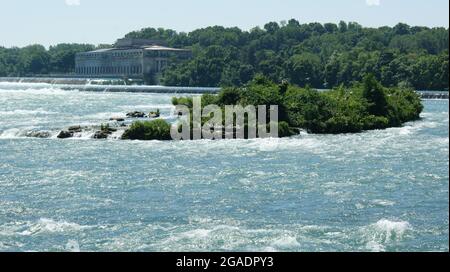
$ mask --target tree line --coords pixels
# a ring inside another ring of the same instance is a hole
[[[324,24],[316,23],[301,24],[295,18],[288,21],[266,23],[263,28],[257,27],[247,31],[234,27],[229,28],[214,26],[195,30],[187,33],[161,28],[146,28],[128,33],[126,37],[164,40],[170,47],[189,48],[193,51],[193,58],[181,63],[174,59],[171,66],[167,67],[162,76],[162,84],[177,86],[240,86],[247,83],[257,75],[262,75],[275,82],[287,81],[293,84],[318,88],[330,88],[342,85],[349,86],[354,82],[361,81],[366,74],[371,73],[385,86],[389,87],[401,85],[410,86],[418,89],[437,90],[448,89],[449,81],[449,65],[448,56],[449,48],[448,29],[441,27],[433,28],[407,25],[400,23],[393,27],[368,28],[354,22],[328,23]],[[40,45],[33,45],[21,48],[0,48],[0,76],[22,76],[55,73],[72,73],[74,69],[74,57],[77,52],[82,52],[104,47],[109,45],[96,46],[85,44],[60,44],[47,49]]]
[[[126,37],[159,39],[164,40],[171,46],[192,48],[194,58],[182,64],[177,63],[166,69],[162,79],[165,85],[188,86],[239,86],[249,82],[256,74],[261,74],[275,82],[287,80],[291,83],[303,86],[307,85],[316,88],[330,88],[341,85],[350,86],[352,82],[361,81],[366,74],[371,73],[385,86],[407,85],[420,89],[440,90],[448,88],[449,80],[448,76],[449,72],[448,55],[449,48],[448,29],[411,26],[401,23],[393,27],[368,28],[354,22],[300,24],[296,19],[280,22],[269,22],[262,28],[256,27],[247,32],[236,27],[230,28],[216,26],[199,29],[188,33],[178,33],[172,30],[147,28],[127,34]]]
[[[84,52],[111,46],[112,45],[102,45],[96,46],[89,44],[69,44],[65,43],[54,46],[50,46],[48,50],[44,46],[36,44],[20,48],[16,47],[8,48],[0,47],[0,76],[27,76],[51,74],[68,74],[74,72],[75,64],[75,54],[79,52]]]

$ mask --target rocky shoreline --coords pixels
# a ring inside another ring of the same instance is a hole
[[[117,135],[116,139],[121,139],[121,135],[129,128],[133,122],[137,120],[142,121],[149,121],[154,120],[160,117],[160,110],[158,109],[155,111],[151,111],[148,113],[141,111],[133,111],[125,114],[126,117],[114,116],[110,117],[109,120],[105,120],[105,122],[98,125],[72,125],[57,131],[45,130],[32,130],[21,133],[20,136],[32,138],[51,138],[55,137],[59,139],[78,138],[89,135],[89,138],[96,139],[105,139],[110,138],[113,134]]]

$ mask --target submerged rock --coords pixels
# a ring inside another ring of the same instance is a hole
[[[105,131],[96,131],[93,136],[94,139],[104,139],[108,138],[108,135],[112,133]]]
[[[68,129],[69,132],[76,133],[81,132],[82,130],[81,126],[77,125],[78,126],[70,126]]]
[[[52,134],[48,131],[28,131],[25,135],[26,137],[43,138],[49,138],[51,135]]]
[[[73,137],[73,132],[65,130],[61,131],[57,136],[57,138],[63,139]]]
[[[126,114],[127,117],[134,118],[141,118],[146,117],[146,114],[143,112],[137,111],[133,111],[135,112],[130,112]]]
[[[125,119],[121,117],[112,117],[108,120],[113,121],[121,122],[125,121]]]

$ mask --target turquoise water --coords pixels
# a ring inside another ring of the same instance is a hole
[[[347,135],[302,135],[285,139],[269,139],[169,142],[122,141],[117,139],[93,140],[88,132],[74,139],[56,140],[58,130],[71,125],[99,124],[113,116],[120,116],[131,110],[149,110],[160,108],[164,118],[172,120],[169,94],[94,93],[37,88],[32,83],[26,90],[11,83],[0,85],[0,251],[296,251],[449,251],[449,156],[449,125],[448,100],[426,100],[423,119],[398,128]],[[49,131],[52,136],[46,139],[24,137],[27,131]]]

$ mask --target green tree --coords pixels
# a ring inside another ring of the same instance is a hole
[[[373,74],[369,74],[364,78],[363,83],[363,96],[369,103],[368,112],[376,116],[387,116],[387,102],[385,93],[383,88],[379,82],[378,82]]]

